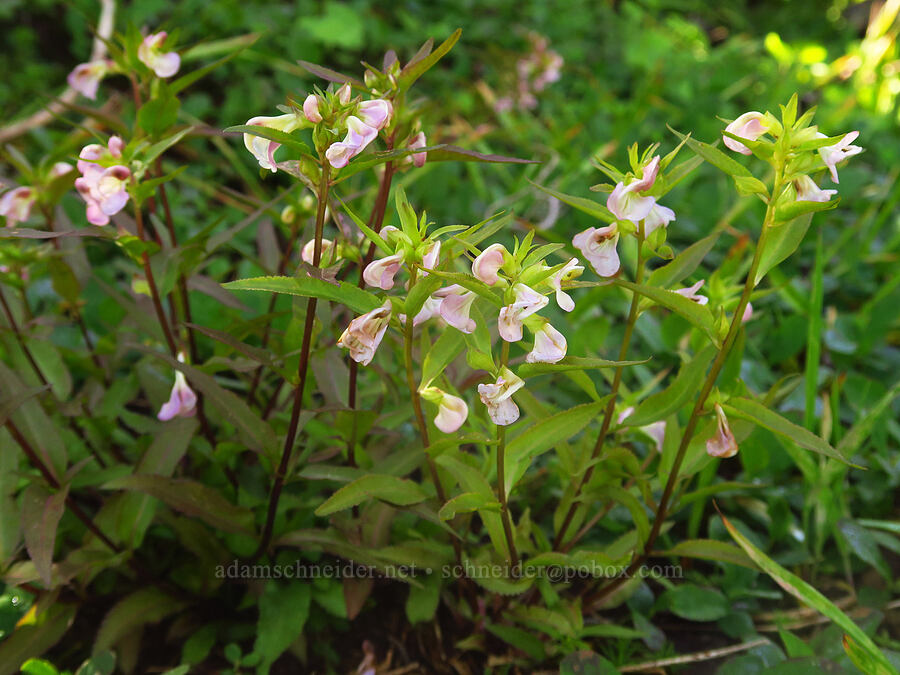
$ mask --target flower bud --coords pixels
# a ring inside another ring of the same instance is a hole
[[[176,417],[193,417],[196,413],[197,396],[189,386],[186,381],[184,374],[180,371],[176,370],[175,375],[175,382],[169,400],[163,404],[157,416],[160,421],[168,421]],[[184,355],[179,353],[178,358],[179,362],[184,362]]]
[[[371,127],[380,130],[389,124],[393,111],[390,101],[383,99],[376,99],[367,101],[361,102],[357,109],[357,113],[362,122]]]
[[[322,121],[322,117],[319,111],[319,98],[314,94],[308,95],[303,104],[303,111],[305,116],[311,123],[316,124]]]
[[[408,148],[414,149],[427,147],[426,137],[424,132],[420,131],[408,142]],[[414,167],[420,168],[425,165],[427,158],[427,152],[421,152],[419,153],[413,153],[411,156]]]
[[[706,441],[706,450],[709,455],[713,457],[724,458],[730,458],[737,454],[739,449],[734,437],[728,425],[728,421],[723,410],[717,402],[715,405],[715,411],[717,418],[717,430],[715,436]]]
[[[352,95],[352,91],[350,83],[345,83],[336,91],[336,96],[341,105],[345,105],[349,104]]]
[[[314,264],[315,239],[307,241],[301,250],[301,259],[305,262],[310,265]],[[321,244],[321,260],[324,260],[331,252],[332,248],[334,245],[333,241],[323,238]]]
[[[467,405],[463,399],[446,393],[436,387],[427,387],[420,391],[423,398],[438,405],[438,412],[434,420],[435,426],[444,433],[455,433],[467,419],[468,411]]]

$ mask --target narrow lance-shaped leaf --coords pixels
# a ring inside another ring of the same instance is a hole
[[[552,196],[566,204],[604,222],[611,223],[615,221],[615,218],[609,210],[603,205],[590,199],[569,195],[533,182],[528,181],[534,186],[547,194]]]
[[[368,474],[341,488],[315,510],[316,515],[324,516],[353,507],[369,499],[379,499],[395,505],[406,506],[418,503],[426,499],[427,495],[418,484],[411,481],[388,475],[380,474]]]
[[[619,361],[615,361],[589,357],[578,357],[568,356],[556,363],[526,363],[517,367],[517,375],[523,378],[541,374],[571,371],[582,371],[592,369],[613,368],[640,365],[646,363],[651,359]]]
[[[894,674],[898,672],[891,664],[871,639],[857,624],[822,594],[803,580],[782,567],[754,545],[722,515],[722,520],[732,537],[754,562],[776,582],[783,590],[835,622],[842,629],[863,649],[878,670],[869,671],[875,673]]]
[[[448,38],[432,51],[422,58],[414,59],[403,68],[398,79],[398,89],[401,93],[409,89],[414,82],[437,63],[441,58],[449,52],[459,39],[462,33],[462,28],[457,28]]]
[[[827,202],[805,201],[794,201],[782,206],[777,207],[775,213],[775,223],[782,223],[790,221],[802,215],[835,209],[840,202],[840,198],[836,198]]]
[[[680,133],[671,127],[669,127],[670,131],[681,139],[685,140],[688,145],[694,152],[702,157],[709,163],[726,173],[732,176],[743,176],[752,177],[751,172],[741,164],[710,144],[698,141],[689,135],[685,135]]]
[[[615,279],[614,283],[645,296],[659,304],[679,314],[705,333],[713,344],[718,346],[720,342],[713,316],[709,309],[675,292],[659,288],[640,285],[621,279]]]
[[[693,398],[704,378],[708,366],[717,351],[715,345],[707,345],[690,360],[682,366],[672,383],[664,390],[650,396],[639,405],[632,415],[628,416],[622,423],[627,426],[643,426],[664,419],[681,408],[685,403]]]
[[[29,554],[41,578],[49,588],[51,582],[51,568],[58,524],[65,510],[65,503],[68,493],[68,485],[52,495],[40,485],[31,485],[23,492],[22,515],[25,543]]]
[[[227,133],[232,132],[246,134],[259,137],[276,142],[305,154],[309,154],[310,150],[308,145],[291,134],[275,129],[260,125],[234,125],[223,130]]]
[[[354,284],[343,282],[333,284],[325,281],[307,276],[293,277],[269,276],[238,280],[222,284],[224,288],[233,291],[261,291],[286,294],[304,297],[315,297],[340,303],[359,313],[364,313],[372,310],[381,305],[382,301],[375,295],[359,288]]]

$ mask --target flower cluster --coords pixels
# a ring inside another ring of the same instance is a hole
[[[510,109],[515,105],[523,109],[532,109],[536,107],[538,101],[535,94],[541,92],[550,84],[559,80],[564,60],[558,53],[548,48],[548,40],[544,37],[534,33],[528,35],[533,50],[527,55],[516,62],[516,75],[515,94],[502,97],[496,100],[494,107],[497,112],[503,112]]]
[[[129,198],[127,187],[132,174],[130,169],[117,161],[122,159],[122,154],[125,144],[119,136],[111,136],[106,148],[98,144],[91,144],[84,147],[80,153],[77,168],[81,175],[75,182],[75,187],[87,204],[86,214],[89,223],[100,226],[107,225],[110,217],[123,209],[127,203]]]
[[[580,250],[598,275],[608,277],[615,275],[620,267],[617,245],[622,231],[631,231],[646,239],[661,227],[665,228],[676,216],[672,210],[657,203],[657,198],[651,194],[658,177],[662,161],[657,155],[642,163],[638,169],[640,176],[630,174],[618,182],[607,200],[607,208],[616,219],[611,225],[598,228],[590,227],[573,237],[573,245]]]

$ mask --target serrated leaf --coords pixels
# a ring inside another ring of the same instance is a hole
[[[106,615],[101,624],[93,645],[93,653],[97,654],[114,646],[121,640],[148,623],[156,623],[179,611],[187,605],[186,601],[174,597],[156,588],[148,587],[137,591],[120,600]]]
[[[627,361],[613,361],[590,357],[578,357],[568,356],[556,363],[527,363],[520,365],[517,369],[517,376],[524,378],[540,374],[570,371],[581,371],[593,369],[614,368],[645,364],[651,359]]]
[[[341,488],[315,510],[315,514],[323,517],[339,511],[353,507],[369,499],[378,499],[400,506],[408,506],[425,500],[427,495],[418,484],[408,480],[389,475],[372,473],[362,477]]]
[[[730,611],[730,604],[725,596],[720,591],[710,588],[704,588],[690,584],[682,584],[666,592],[664,597],[667,601],[670,611],[680,617],[690,621],[708,622],[724,618]]]
[[[460,354],[465,347],[466,342],[463,333],[457,330],[444,330],[428,351],[423,360],[421,386],[427,386]]]
[[[383,301],[373,294],[346,282],[334,284],[308,276],[293,277],[269,276],[238,280],[221,285],[231,291],[261,291],[287,294],[304,297],[315,297],[340,303],[361,314],[368,312],[382,305]]]
[[[411,624],[429,621],[433,619],[437,610],[440,598],[441,582],[441,576],[436,573],[424,575],[419,586],[410,585],[409,592],[405,606],[407,618]]]
[[[269,579],[266,584],[262,594],[259,599],[259,615],[254,646],[254,651],[262,657],[259,667],[262,673],[268,672],[269,667],[279,658],[302,633],[310,611],[312,585],[305,583],[295,583],[279,584]]]
[[[647,281],[647,285],[668,288],[682,281],[693,273],[718,240],[722,231],[716,231],[691,245],[671,261],[651,273]]]
[[[25,543],[30,557],[46,587],[51,587],[51,568],[58,524],[65,510],[65,503],[68,493],[68,485],[52,494],[39,485],[33,484],[25,488],[22,505],[22,517]]]
[[[753,283],[758,284],[770,270],[790,256],[797,250],[811,224],[812,214],[808,213],[775,228],[770,232],[760,259],[759,267]]]
[[[460,513],[466,513],[483,510],[495,512],[499,512],[500,508],[500,504],[497,500],[482,493],[467,492],[456,496],[446,502],[438,512],[438,516],[443,520],[450,520]]]
[[[485,627],[488,631],[508,644],[520,650],[526,654],[533,660],[537,662],[543,661],[546,657],[546,651],[543,644],[534,633],[522,629],[514,626],[487,623]]]
[[[753,562],[740,548],[725,542],[715,540],[694,539],[682,541],[666,551],[659,554],[661,556],[672,556],[694,558],[734,564],[755,569]]]

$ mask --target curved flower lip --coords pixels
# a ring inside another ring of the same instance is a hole
[[[36,192],[32,187],[26,186],[21,186],[7,192],[0,197],[0,214],[6,218],[6,227],[15,227],[17,223],[27,220],[30,216],[31,210],[37,198]]]
[[[107,59],[101,59],[77,65],[67,76],[67,82],[70,87],[85,97],[92,100],[96,99],[97,92],[101,81],[114,67],[114,63]]]
[[[484,283],[491,286],[495,284],[499,281],[498,273],[503,264],[508,253],[502,244],[496,243],[489,246],[476,257],[472,265],[472,272],[475,277]]]
[[[498,329],[501,337],[508,342],[516,342],[522,339],[524,319],[534,314],[548,304],[549,299],[524,284],[518,283],[513,288],[515,298],[512,304],[501,308],[498,320]]]
[[[413,326],[416,327],[435,316],[439,315],[443,299],[432,294],[425,301],[419,311],[413,319]],[[407,319],[406,314],[399,314],[398,318],[404,325]]]
[[[246,149],[253,154],[262,168],[268,169],[274,173],[277,172],[277,166],[275,162],[274,153],[282,144],[262,137],[245,133],[243,139]],[[254,117],[247,121],[247,126],[261,126],[286,133],[290,133],[301,127],[303,123],[296,113],[288,113],[283,115],[271,117],[263,116]]]
[[[487,407],[489,416],[494,423],[500,426],[510,425],[518,419],[520,414],[518,407],[512,399],[511,395],[524,386],[524,381],[507,368],[502,367],[495,383],[478,385],[478,392],[481,400]]]
[[[348,82],[344,84],[337,90],[336,95],[339,101],[343,105],[347,105],[350,101],[352,93],[352,89],[350,83]]]
[[[389,124],[393,111],[390,101],[383,99],[375,99],[359,103],[357,110],[358,116],[364,124],[373,128],[380,130]]]
[[[567,349],[567,344],[565,336],[547,322],[535,334],[535,340],[533,350],[526,355],[526,362],[531,363],[556,363],[563,359],[566,355]]]
[[[343,140],[332,144],[326,151],[326,157],[333,168],[344,168],[352,158],[361,153],[378,135],[378,130],[366,124],[356,116],[349,116],[347,120],[347,134]]]
[[[145,37],[138,49],[138,59],[149,68],[160,78],[167,78],[176,74],[180,67],[181,59],[177,52],[173,51],[162,53],[161,48],[167,37],[165,30],[155,34],[151,34]]]
[[[794,181],[796,192],[796,201],[827,202],[831,200],[833,194],[837,194],[838,191],[833,189],[820,189],[813,179],[808,176],[804,175]]]
[[[364,280],[368,285],[386,290],[390,290],[394,285],[394,277],[398,271],[403,260],[402,254],[395,254],[390,256],[372,261],[366,267],[363,273]]]
[[[432,270],[439,263],[441,246],[441,242],[438,240],[433,240],[425,252],[422,257],[422,265],[425,270]]]
[[[434,294],[444,293],[440,306],[439,312],[442,319],[448,324],[464,333],[469,334],[473,333],[476,328],[476,322],[468,316],[476,296],[475,292],[467,291],[461,286],[455,285],[442,290]]]
[[[558,271],[551,276],[549,280],[551,287],[555,292],[555,298],[558,306],[566,312],[572,312],[575,306],[574,300],[566,293],[562,289],[562,283],[568,281],[581,275],[584,268],[580,265],[578,258],[572,258]]]
[[[616,248],[619,238],[619,234],[616,224],[600,228],[589,228],[576,235],[573,239],[573,245],[579,249],[598,275],[604,277],[614,276],[620,268],[620,260]]]
[[[337,342],[338,346],[349,349],[351,358],[362,365],[369,365],[388,327],[392,310],[390,300],[386,300],[382,306],[352,320]]]
[[[607,209],[619,220],[627,220],[637,224],[649,214],[656,202],[655,197],[645,196],[638,196],[636,186],[640,186],[640,181],[633,182],[626,186],[623,182],[617,184],[607,201]]]
[[[715,411],[717,418],[717,429],[715,435],[706,441],[706,451],[711,457],[728,458],[735,456],[739,449],[735,439],[730,429],[727,419],[723,410],[717,402],[715,405]]]
[[[863,152],[863,147],[852,145],[851,144],[859,135],[859,131],[851,131],[843,136],[838,142],[832,145],[819,148],[818,151],[824,163],[829,169],[833,182],[838,184],[839,180],[836,165],[842,161]],[[828,138],[825,134],[818,132],[816,138]]]
[[[660,227],[667,227],[668,223],[676,219],[674,211],[657,203],[658,204],[654,204],[644,221],[644,236],[647,237]]]
[[[62,162],[56,162],[51,168],[49,175],[51,179],[55,179],[65,175],[75,169],[70,163],[60,161]]]
[[[672,291],[686,298],[695,302],[700,305],[706,305],[710,299],[705,296],[699,295],[698,291],[705,284],[705,280],[700,280],[688,288],[677,289]]]
[[[744,113],[726,126],[725,131],[741,138],[751,141],[755,141],[769,130],[769,124],[763,124],[766,118],[764,114],[756,111],[749,111]],[[723,142],[725,146],[734,151],[747,155],[752,154],[750,149],[741,142],[727,136],[723,136]]]
[[[176,417],[193,417],[196,413],[197,396],[186,382],[184,374],[180,371],[176,371],[175,376],[175,383],[172,389],[169,400],[163,404],[157,416],[160,421],[168,421]]]
[[[445,433],[452,433],[458,430],[468,417],[468,407],[464,400],[459,397],[449,394],[436,387],[430,386],[423,389],[418,393],[426,400],[436,403],[439,407],[434,423],[439,430]]]
[[[629,184],[628,188],[636,192],[645,192],[649,190],[653,187],[659,171],[661,159],[659,155],[655,155],[643,168],[642,177]]]

